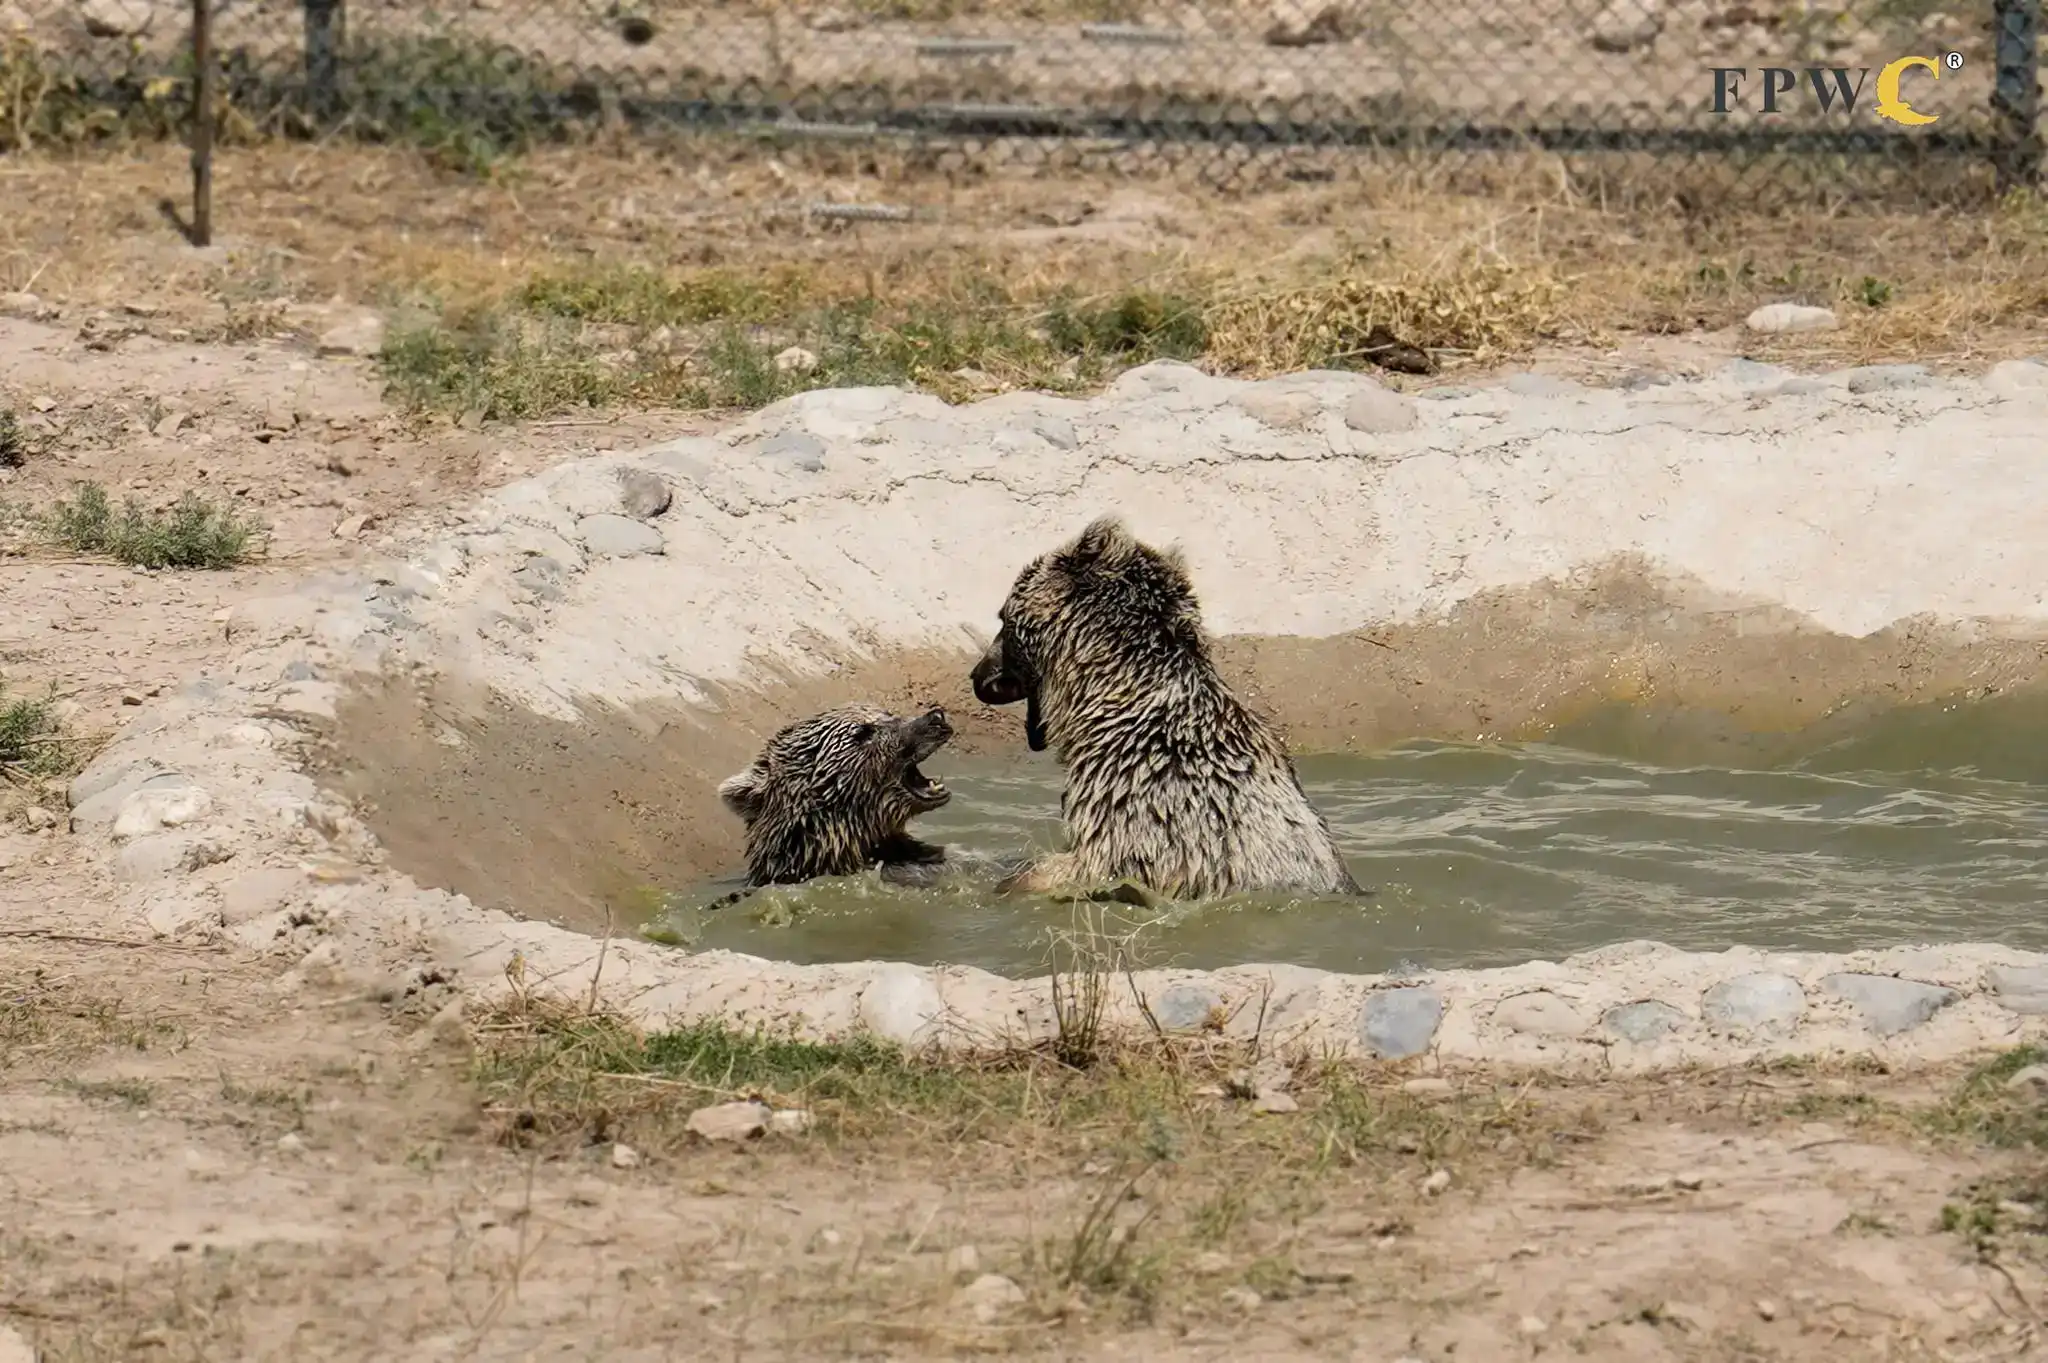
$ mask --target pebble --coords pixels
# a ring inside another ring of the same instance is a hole
[[[1780,1308],[1777,1303],[1769,1299],[1759,1299],[1753,1304],[1758,1317],[1767,1322],[1775,1320],[1780,1313]]]
[[[317,354],[324,357],[347,356],[374,357],[382,353],[385,337],[385,323],[382,317],[372,312],[364,311],[325,330],[317,337],[316,348]]]
[[[1423,1076],[1404,1081],[1401,1087],[1403,1091],[1414,1095],[1433,1096],[1446,1095],[1452,1092],[1452,1086],[1449,1080],[1438,1076]]]
[[[1358,17],[1348,0],[1273,0],[1262,40],[1268,45],[1279,47],[1298,47],[1342,41],[1352,35],[1358,25]]]
[[[1257,1309],[1263,1303],[1263,1297],[1256,1291],[1246,1286],[1238,1285],[1225,1289],[1220,1295],[1220,1299],[1225,1305],[1237,1310],[1247,1312]]]
[[[992,1324],[1004,1315],[1026,1303],[1026,1294],[1014,1281],[1000,1274],[983,1273],[959,1291],[957,1300],[970,1311],[980,1324]]]
[[[1418,411],[1413,401],[1404,395],[1374,385],[1358,389],[1347,402],[1343,415],[1346,426],[1355,431],[1368,434],[1394,433],[1414,429],[1419,423]]]
[[[1297,1112],[1299,1108],[1298,1102],[1290,1095],[1284,1092],[1270,1092],[1260,1096],[1253,1102],[1253,1110],[1258,1113],[1275,1114],[1285,1114]]]
[[[1436,1196],[1447,1190],[1452,1183],[1452,1174],[1446,1169],[1436,1169],[1421,1183],[1421,1190],[1425,1195]]]
[[[1674,1176],[1673,1183],[1679,1189],[1689,1191],[1697,1191],[1704,1187],[1706,1180],[1704,1175],[1697,1172],[1685,1172]]]
[[[344,518],[335,525],[332,532],[333,537],[346,540],[356,539],[368,525],[371,519],[367,514],[359,513]]]
[[[1549,1326],[1545,1321],[1538,1317],[1531,1315],[1525,1315],[1518,1321],[1518,1332],[1526,1338],[1534,1338],[1547,1333]]]
[[[1232,1264],[1230,1256],[1222,1252],[1211,1250],[1197,1255],[1190,1265],[1191,1272],[1199,1276],[1215,1276],[1230,1271]]]
[[[639,1167],[642,1162],[642,1157],[635,1149],[621,1142],[613,1145],[610,1158],[613,1167],[621,1169],[630,1169]]]
[[[799,1135],[808,1131],[812,1125],[813,1119],[810,1111],[799,1109],[784,1109],[773,1111],[769,1123],[770,1129],[778,1134],[787,1135]]]
[[[281,1154],[296,1156],[303,1154],[306,1148],[304,1139],[296,1133],[287,1133],[280,1137],[276,1143],[276,1148]]]
[[[965,1244],[955,1247],[946,1254],[945,1267],[948,1275],[958,1280],[967,1281],[979,1276],[981,1265],[977,1247],[971,1244]]]
[[[577,524],[577,533],[585,548],[593,555],[610,558],[624,558],[663,554],[666,543],[660,531],[640,520],[608,513],[584,517]]]
[[[23,812],[24,821],[29,830],[38,832],[54,828],[58,822],[56,814],[40,806],[30,805]]]
[[[670,508],[674,495],[668,483],[656,475],[641,469],[625,468],[620,471],[621,505],[626,515],[639,520],[650,520],[660,516]]]
[[[206,791],[196,786],[188,785],[140,789],[134,792],[123,801],[113,822],[112,835],[117,841],[138,837],[161,827],[177,827],[204,817],[212,809],[212,800]]]
[[[1590,43],[1596,50],[1616,54],[1625,53],[1650,46],[1662,31],[1665,23],[1662,0],[1609,0],[1591,23]]]
[[[799,345],[792,345],[777,353],[773,358],[773,363],[776,370],[782,373],[810,373],[818,367],[819,360],[815,353]]]
[[[686,1131],[706,1141],[734,1143],[754,1139],[766,1131],[773,1114],[769,1106],[756,1101],[746,1100],[709,1106],[695,1110],[686,1121]]]
[[[1242,410],[1266,426],[1281,430],[1297,429],[1313,421],[1321,413],[1321,403],[1313,393],[1297,391],[1276,391],[1255,389],[1239,398],[1238,404]]]
[[[85,0],[79,10],[80,19],[87,35],[100,38],[131,37],[141,35],[150,29],[154,15],[153,7],[144,0]],[[141,304],[129,304],[126,309],[138,316],[147,316],[156,310]]]
[[[1377,1057],[1385,1059],[1403,1059],[1420,1053],[1428,1047],[1442,1018],[1443,1000],[1434,990],[1419,985],[1376,991],[1368,996],[1361,1012],[1359,1027],[1360,1037]]]
[[[1760,306],[1747,316],[1745,323],[1750,331],[1766,334],[1797,333],[1835,329],[1840,323],[1831,309],[1781,302]]]
[[[804,431],[785,431],[764,442],[758,450],[760,457],[779,460],[803,472],[820,472],[824,469],[825,447],[818,438]]]

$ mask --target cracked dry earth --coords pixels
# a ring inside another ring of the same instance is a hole
[[[1941,1225],[1943,1209],[1972,1180],[2015,1170],[2011,1157],[1921,1138],[1901,1124],[1855,1120],[1873,1105],[1929,1101],[1957,1077],[1753,1073],[1537,1086],[1474,1075],[1447,1081],[1499,1105],[1544,1104],[1570,1116],[1543,1160],[1479,1149],[1439,1162],[1425,1148],[1269,1180],[1248,1123],[1321,1121],[1312,1097],[1296,1112],[1220,1123],[1216,1141],[1163,1170],[1134,1199],[1180,1209],[1239,1206],[1237,1217],[1160,1216],[1159,1240],[1133,1242],[1161,1269],[1147,1292],[1062,1284],[1042,1267],[1048,1247],[1070,1241],[1105,1186],[1097,1151],[1017,1125],[1005,1138],[936,1145],[913,1114],[884,1137],[772,1136],[745,1148],[676,1145],[620,1167],[608,1142],[513,1147],[471,1080],[472,1042],[319,978],[282,986],[274,966],[215,947],[165,943],[105,911],[109,872],[56,830],[31,833],[10,809],[0,854],[0,1359],[924,1359],[985,1352],[1026,1358],[1233,1359],[2013,1359],[2042,1356],[2047,1281],[2028,1262],[1988,1263]],[[687,430],[678,417],[418,436],[384,410],[365,371],[276,348],[210,350],[145,339],[97,353],[30,323],[0,325],[0,377],[50,421],[51,445],[0,496],[46,495],[76,476],[163,497],[203,477],[267,515],[279,529],[268,563],[227,574],[148,574],[46,557],[0,558],[0,663],[14,686],[56,685],[83,729],[118,728],[123,702],[234,654],[216,615],[274,575],[313,573],[356,549],[334,527],[357,516],[361,538],[562,457]],[[1018,1289],[1007,1305],[962,1292],[976,1273],[1004,1274]]]

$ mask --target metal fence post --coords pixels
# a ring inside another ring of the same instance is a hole
[[[304,57],[309,109],[317,119],[331,117],[337,110],[339,102],[339,55],[345,19],[342,0],[303,0],[305,47]]]
[[[2041,88],[2039,62],[2040,0],[1994,0],[1995,86],[1991,104],[1998,127],[1997,172],[2000,190],[2033,186],[2039,183],[2043,151],[2040,125]]]
[[[191,163],[193,174],[193,203],[191,238],[194,245],[202,248],[210,245],[213,130],[214,115],[212,82],[209,0],[193,0],[192,16],[193,100],[191,115]]]

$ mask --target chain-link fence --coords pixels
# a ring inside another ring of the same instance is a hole
[[[890,139],[1002,159],[1113,167],[1152,156],[1228,168],[1263,159],[1321,179],[1364,157],[1397,156],[1432,164],[1535,149],[1570,167],[1604,164],[1619,185],[1677,176],[1699,206],[1721,196],[1951,194],[2033,181],[2040,169],[2039,0],[1444,0],[1425,6],[1373,0],[1077,0],[649,0],[633,9],[603,0],[212,0],[207,23],[180,0],[7,0],[1,7],[0,147],[142,126],[181,136],[187,127],[197,46],[214,88],[220,138],[279,132],[415,141],[461,161],[594,127],[836,140]]]

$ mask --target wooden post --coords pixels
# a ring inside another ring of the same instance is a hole
[[[214,107],[211,54],[209,0],[193,0],[192,23],[192,49],[194,72],[191,136],[191,161],[193,173],[193,197],[192,238],[194,246],[207,247],[211,240],[212,157],[214,134]]]
[[[1993,28],[1995,79],[1992,107],[1998,126],[1997,178],[2000,191],[2033,187],[2040,182],[2043,151],[2040,123],[2041,85],[2039,58],[2040,0],[1994,0]]]
[[[309,113],[317,120],[324,121],[336,115],[339,99],[339,62],[344,18],[342,0],[302,0],[304,25],[304,59]]]

